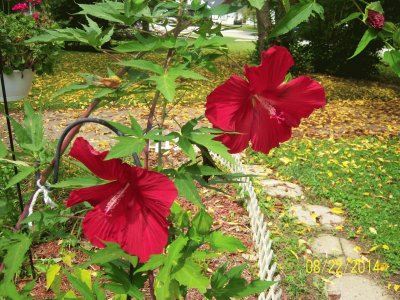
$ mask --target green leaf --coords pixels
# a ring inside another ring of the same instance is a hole
[[[15,135],[16,140],[18,144],[22,147],[27,144],[31,144],[32,142],[31,138],[29,134],[22,125],[17,122],[17,121],[10,117],[10,119]]]
[[[134,266],[136,266],[138,262],[138,258],[127,253],[123,250],[122,251],[121,246],[115,243],[105,242],[106,246],[105,248],[99,250],[91,255],[90,262],[92,264],[105,264],[121,258],[121,257],[126,259]]]
[[[248,0],[251,6],[259,10],[261,10],[261,9],[266,1],[267,0]]]
[[[179,135],[175,132],[173,132],[163,136],[161,131],[157,129],[153,129],[144,135],[145,140],[146,139],[158,141],[170,141],[176,138]]]
[[[26,252],[28,251],[32,241],[30,237],[24,234],[13,233],[12,238],[6,248],[6,253],[3,259],[4,268],[3,272],[4,276],[1,282],[7,283],[13,281],[15,275],[21,267],[25,257]]]
[[[74,271],[74,273],[75,277],[85,284],[91,291],[92,289],[92,287],[91,272],[88,270],[80,268],[76,268]]]
[[[335,26],[339,26],[343,24],[347,23],[352,20],[356,19],[363,15],[361,12],[355,12],[353,13],[352,13],[348,16],[339,22],[335,24]]]
[[[383,61],[389,64],[389,65],[396,74],[400,77],[400,50],[389,50],[391,51],[386,51],[383,56]]]
[[[268,37],[269,38],[277,37],[286,33],[292,30],[300,24],[308,20],[312,16],[316,13],[323,19],[324,11],[322,6],[315,2],[301,2],[296,5],[291,7],[288,13],[278,22],[273,30]]]
[[[190,139],[195,143],[202,145],[208,149],[209,150],[215,153],[220,155],[228,161],[232,163],[235,163],[235,161],[231,154],[229,154],[228,149],[225,145],[218,141],[214,140],[215,136],[210,134],[201,134],[193,133],[190,135]]]
[[[216,250],[221,251],[227,251],[232,252],[240,250],[245,252],[246,248],[241,241],[236,238],[229,236],[223,234],[222,232],[218,231],[214,231],[213,233],[206,238],[207,242],[209,242],[211,247]]]
[[[66,94],[72,93],[77,91],[86,90],[92,87],[88,86],[90,85],[79,83],[73,83],[71,84],[66,86],[52,95],[52,99],[54,99]]]
[[[385,13],[384,12],[384,11],[380,2],[381,1],[378,1],[370,3],[366,6],[366,14],[368,10],[372,10],[377,12],[381,14]]]
[[[192,220],[192,225],[193,227],[196,231],[197,232],[202,235],[206,235],[209,234],[213,222],[213,218],[203,209],[201,209]]]
[[[185,286],[189,288],[194,288],[198,289],[201,293],[205,293],[207,288],[209,284],[209,279],[203,275],[200,267],[190,259],[186,259],[184,265],[179,270],[174,273],[174,277],[180,284]]]
[[[160,75],[164,74],[164,70],[161,66],[150,61],[144,60],[127,60],[129,61],[124,61],[117,63],[120,65],[132,67],[137,68],[143,70],[150,71],[156,73]]]
[[[393,35],[393,41],[395,46],[400,48],[400,28],[396,30]]]
[[[135,271],[135,274],[144,272],[157,269],[158,268],[164,264],[167,258],[165,255],[157,254],[156,255],[152,255],[148,261],[141,267],[139,268]]]
[[[190,70],[184,69],[185,66],[183,65],[176,67],[169,68],[168,73],[173,77],[178,78],[176,77],[181,77],[190,79],[199,80],[208,80],[205,77],[195,72]]]
[[[6,147],[2,141],[1,139],[0,141],[0,158],[2,158],[6,157],[6,156],[8,152],[7,148]]]
[[[141,153],[143,150],[146,144],[145,140],[140,138],[132,137],[118,137],[114,138],[117,139],[118,143],[112,147],[106,158],[106,160],[108,160],[114,158],[118,158],[126,156],[131,155],[134,153]]]
[[[254,280],[256,281],[253,281],[249,284],[244,287],[235,287],[235,285],[232,285],[229,289],[229,293],[231,297],[240,298],[246,297],[255,294],[259,294],[261,293],[276,283],[273,281]]]
[[[18,183],[27,177],[35,171],[35,168],[30,166],[28,167],[26,167],[20,168],[20,170],[16,175],[11,178],[5,188],[6,189],[7,189],[14,185]]]
[[[91,176],[83,176],[79,177],[74,177],[51,185],[52,188],[56,188],[75,187],[79,187],[79,188],[83,187],[87,187],[99,185],[103,184],[108,183],[108,182],[97,177]]]
[[[176,144],[180,147],[183,152],[193,161],[197,160],[196,159],[196,154],[192,144],[189,140],[183,136],[181,136],[177,142]]]
[[[139,137],[143,136],[143,130],[141,126],[134,117],[135,116],[130,115],[131,127],[131,128],[135,133],[135,135]]]
[[[139,137],[143,136],[141,131],[139,136],[137,131],[132,129],[133,128],[128,127],[117,122],[110,121],[106,121],[122,133],[126,135],[131,135]]]
[[[194,183],[193,179],[190,175],[186,173],[178,172],[176,175],[174,183],[178,190],[179,196],[186,198],[188,200],[194,204],[199,207],[204,207],[203,202],[202,204],[201,199],[196,186]]]
[[[375,30],[371,28],[370,28],[366,30],[357,47],[354,53],[349,59],[350,59],[356,56],[363,51],[366,47],[372,40],[376,39],[378,35],[378,31]]]
[[[176,77],[175,76],[171,76],[167,73],[161,76],[152,76],[147,79],[152,80],[156,82],[156,86],[157,90],[159,90],[165,98],[167,100],[171,102],[174,98],[175,97],[176,85],[175,81]]]
[[[46,289],[48,290],[54,284],[52,283],[56,283],[55,280],[61,269],[61,266],[57,264],[51,264],[48,269],[46,273]],[[56,288],[55,290],[58,290],[59,288],[58,289]]]
[[[77,278],[71,274],[65,273],[66,277],[67,277],[69,282],[71,283],[73,288],[79,292],[85,300],[95,300],[95,297],[92,292],[89,288],[81,279]]]

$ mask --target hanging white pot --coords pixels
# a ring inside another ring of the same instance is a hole
[[[27,97],[31,89],[32,85],[33,77],[33,73],[32,69],[26,69],[22,71],[16,70],[15,69],[11,75],[4,74],[5,87],[7,99],[9,101],[16,101]],[[0,99],[3,100],[3,91],[0,83]]]

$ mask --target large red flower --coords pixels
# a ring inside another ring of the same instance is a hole
[[[224,134],[217,138],[230,149],[231,154],[243,151],[251,141],[253,149],[260,152],[267,153],[273,148],[290,138],[292,128],[300,125],[300,119],[308,117],[314,109],[319,108],[325,105],[325,95],[323,87],[318,83],[305,75],[283,84],[287,72],[294,63],[292,56],[285,47],[275,46],[262,53],[261,65],[254,67],[245,66],[245,74],[247,81],[238,76],[234,75],[213,91],[207,98],[205,115],[214,126],[223,130],[235,132],[240,134]]]
[[[116,242],[128,253],[138,256],[141,263],[148,260],[150,255],[162,253],[168,239],[168,223],[166,218],[170,213],[170,208],[177,195],[177,191],[172,181],[166,176],[160,173],[137,167],[131,166],[118,159],[105,160],[108,152],[99,153],[84,138],[76,138],[69,155],[80,161],[96,175],[101,178],[112,182],[102,185],[78,189],[71,192],[66,202],[67,208],[84,201],[89,202],[94,208],[88,212],[83,221],[83,232],[90,242],[97,247],[105,247],[103,241]]]

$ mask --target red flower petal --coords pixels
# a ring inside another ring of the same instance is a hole
[[[301,76],[285,84],[279,86],[266,97],[270,99],[271,104],[279,111],[282,112],[285,119],[284,122],[289,126],[295,127],[299,126],[301,118],[306,118],[317,108],[323,107],[326,104],[325,99],[325,93],[323,87],[318,83],[310,78],[305,76]]]
[[[252,148],[256,151],[261,152],[267,154],[272,148],[280,146],[278,144],[287,141],[291,136],[291,127],[286,125],[285,123],[275,118],[271,118],[267,110],[261,105],[259,101],[255,101],[254,116],[251,134]]]
[[[219,140],[229,148],[231,153],[238,153],[245,149],[248,145],[250,136],[252,117],[252,102],[248,87],[248,83],[243,79],[235,75],[228,79],[225,83],[219,86],[207,97],[206,110],[205,114],[209,121],[216,127],[226,131],[232,131],[242,133],[240,134],[225,134],[215,139]]]
[[[69,198],[65,202],[67,207],[70,207],[82,202],[85,201],[89,202],[93,207],[99,204],[103,201],[107,201],[121,189],[121,183],[117,182],[113,182],[101,185],[89,187],[73,190],[70,194]]]
[[[245,65],[245,76],[249,79],[250,92],[253,94],[261,94],[267,90],[275,88],[284,81],[286,75],[289,69],[294,63],[293,59],[289,52],[286,48],[279,46],[274,46],[263,52],[262,55],[261,64],[256,67],[250,67],[247,65]]]
[[[170,213],[170,208],[178,193],[172,181],[166,176],[160,173],[135,167],[132,167],[130,177],[132,181],[124,185],[120,185],[118,190],[109,201],[103,201],[87,214],[83,223],[83,229],[85,236],[89,239],[91,243],[99,247],[104,247],[103,241],[117,242],[126,252],[139,257],[140,262],[145,262],[153,254],[158,254],[162,252],[168,240],[168,224],[166,218]]]
[[[95,150],[84,138],[80,137],[76,138],[72,147],[69,153],[69,155],[80,161],[96,175],[101,178],[107,180],[115,180],[119,179],[123,180],[125,177],[126,171],[129,170],[129,166],[123,163],[120,159],[116,159],[104,160],[108,153],[107,151],[101,153]]]

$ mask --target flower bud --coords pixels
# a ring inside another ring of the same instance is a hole
[[[384,15],[380,13],[373,10],[368,10],[368,12],[367,23],[373,28],[379,30],[383,29],[385,20]]]

